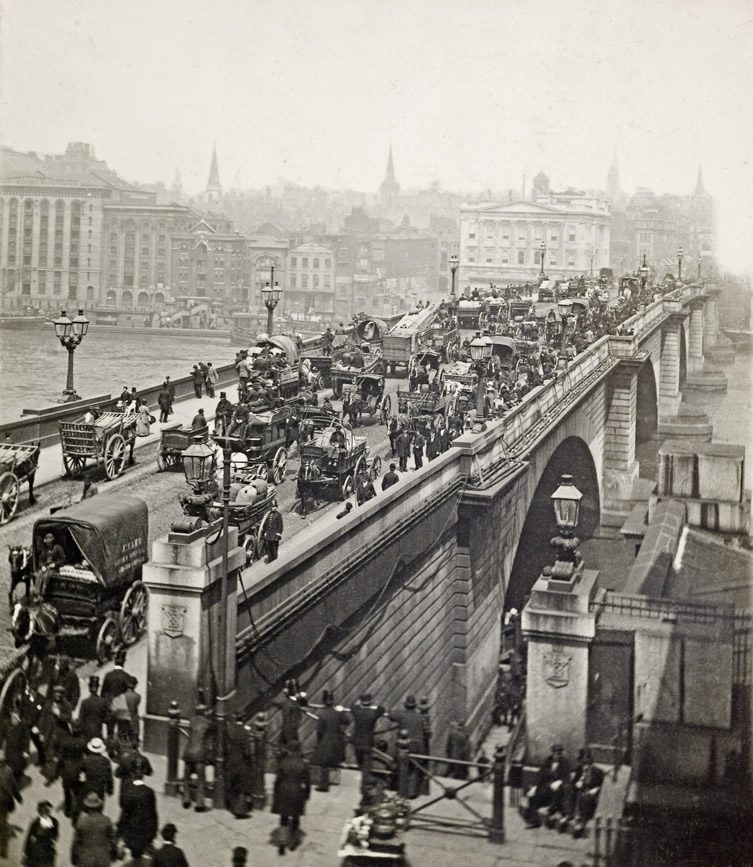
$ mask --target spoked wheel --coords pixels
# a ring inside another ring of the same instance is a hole
[[[63,454],[64,474],[71,477],[77,477],[81,473],[85,466],[86,462],[86,458],[79,455],[67,455]]]
[[[19,483],[17,478],[14,473],[8,471],[0,475],[0,525],[7,523],[12,519],[17,509],[19,497]]]
[[[255,535],[252,533],[247,536],[243,542],[243,546],[245,551],[245,562],[246,566],[251,565],[257,558],[257,541]]]
[[[354,490],[353,476],[349,474],[345,477],[341,483],[340,490],[342,500],[346,500],[353,494]]]
[[[261,463],[255,468],[254,478],[266,481],[268,481],[269,475],[268,468],[266,463]]]
[[[360,472],[364,469],[365,461],[365,457],[361,455],[358,459],[355,466],[353,476],[357,477]]]
[[[275,485],[279,485],[284,481],[287,462],[287,453],[285,448],[281,446],[275,454],[272,466],[272,478]]]
[[[23,718],[24,706],[24,697],[27,686],[27,678],[25,672],[19,668],[15,668],[5,681],[0,691],[0,731],[7,732],[10,727],[11,714],[16,713]]]
[[[148,606],[148,595],[146,587],[142,582],[138,581],[130,587],[121,605],[119,620],[121,637],[125,646],[130,646],[135,643],[146,627],[146,622]]]
[[[100,665],[101,665],[113,658],[118,642],[118,626],[115,620],[112,616],[108,616],[101,625],[97,637],[95,650],[97,659]]]
[[[385,395],[382,400],[380,414],[380,421],[385,425],[391,414],[391,395]]]
[[[159,471],[164,471],[172,465],[171,456],[159,450],[157,457],[157,463]]]
[[[123,471],[125,463],[125,450],[126,452],[125,440],[121,434],[113,434],[108,440],[105,448],[104,459],[105,469],[108,479],[112,480],[118,477]]]
[[[269,517],[269,513],[267,512],[258,526],[256,534],[255,545],[255,550],[256,558],[260,560],[266,556],[267,550],[267,543],[264,537],[264,533]]]
[[[377,456],[372,460],[371,471],[371,476],[372,480],[376,480],[379,476],[381,472],[382,468],[382,462],[381,457]]]

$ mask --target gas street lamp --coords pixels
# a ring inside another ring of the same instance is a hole
[[[456,296],[456,274],[459,264],[459,259],[457,255],[454,254],[449,257],[449,265],[451,273],[451,299],[454,303]]]
[[[278,283],[273,283],[267,282],[262,290],[262,294],[265,306],[267,309],[267,333],[270,338],[273,332],[273,312],[281,298],[282,290]],[[272,275],[274,272],[274,266],[272,266]]]
[[[469,347],[470,354],[478,373],[476,414],[478,418],[482,420],[485,418],[485,386],[487,371],[487,362],[492,354],[492,341],[487,337],[482,337],[479,331],[470,342]]]
[[[589,250],[590,264],[589,272],[589,276],[593,276],[593,268],[595,252],[594,248],[590,246]]]
[[[231,473],[231,440],[223,436],[222,530],[222,559],[219,608],[217,622],[218,633],[217,638],[218,653],[216,710],[215,715],[216,730],[215,747],[215,778],[213,794],[214,809],[224,809],[226,801],[226,761],[227,691],[226,670],[227,648],[227,590],[229,566],[229,516]],[[193,490],[198,509],[206,519],[210,518],[208,512],[213,499],[212,490],[217,491],[213,484],[217,455],[214,448],[197,435],[182,457],[183,467],[186,480]]]
[[[539,248],[540,254],[540,276],[543,280],[545,274],[544,267],[545,256],[547,249],[545,243],[542,241]]]
[[[578,552],[579,540],[574,534],[578,523],[582,493],[574,486],[572,475],[563,475],[559,486],[551,496],[556,522],[560,531],[558,535],[551,540],[550,544],[559,550],[555,564],[551,569],[551,577],[556,580],[571,581],[575,572],[582,562]]]
[[[646,286],[649,272],[649,269],[646,262],[646,255],[644,252],[643,257],[643,262],[638,270],[640,275],[641,283],[641,287],[644,291]]]
[[[74,353],[76,348],[87,334],[90,322],[80,308],[77,315],[71,321],[65,310],[61,310],[61,316],[54,320],[55,333],[61,344],[68,351],[68,361],[66,386],[63,392],[63,402],[81,400],[80,396],[76,392],[74,387],[73,360]]]
[[[678,282],[681,282],[682,278],[682,264],[684,252],[682,247],[679,247],[677,252],[678,262]]]

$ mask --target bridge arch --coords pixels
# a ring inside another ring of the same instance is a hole
[[[504,608],[521,610],[536,580],[544,567],[554,561],[555,553],[548,542],[557,532],[550,496],[558,486],[562,474],[572,474],[575,483],[583,495],[579,525],[577,533],[580,538],[590,538],[599,525],[601,504],[598,472],[589,446],[581,437],[573,435],[565,438],[556,448],[549,458],[540,476],[525,517],[522,530],[518,539],[513,563],[505,595]]]

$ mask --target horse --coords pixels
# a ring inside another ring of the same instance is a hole
[[[10,579],[9,602],[9,609],[13,609],[14,597],[15,587],[22,582],[25,586],[25,598],[28,602],[32,580],[32,573],[31,550],[29,547],[18,545],[8,546],[9,550]]]
[[[28,645],[29,680],[33,681],[36,675],[41,672],[45,660],[51,651],[55,651],[62,622],[61,616],[53,604],[33,599],[31,603],[17,602],[13,608],[10,627],[15,641],[16,648]]]

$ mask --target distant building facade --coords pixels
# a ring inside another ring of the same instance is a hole
[[[572,191],[560,194],[548,193],[539,195],[539,201],[520,200],[501,203],[487,203],[463,206],[460,216],[460,260],[458,288],[488,286],[489,282],[534,281],[541,270],[541,244],[545,246],[544,270],[551,276],[589,273],[592,257],[594,270],[609,263],[610,239],[610,213],[605,201]]]
[[[288,281],[285,296],[285,311],[295,318],[315,314],[331,317],[336,314],[336,255],[334,249],[312,242],[307,242],[294,247],[290,250],[288,264]]]

